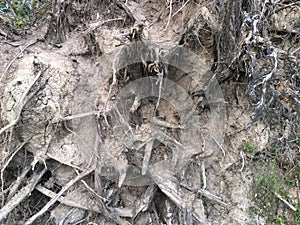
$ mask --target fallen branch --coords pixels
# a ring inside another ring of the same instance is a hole
[[[110,127],[109,123],[108,122],[106,114],[107,112],[107,106],[108,102],[110,99],[113,89],[117,83],[117,74],[116,76],[117,70],[117,66],[116,64],[119,59],[119,56],[122,50],[122,48],[120,48],[120,49],[116,55],[115,55],[112,63],[113,69],[113,78],[111,86],[110,84],[109,92],[107,98],[105,102],[103,116],[108,127]]]
[[[23,142],[12,154],[7,161],[6,161],[1,170],[1,176],[0,174],[1,184],[2,200],[2,206],[4,203],[4,193],[3,195],[4,191],[4,171],[9,164],[17,153],[18,153],[20,149],[22,149],[27,142]]]
[[[98,115],[99,113],[99,111],[91,111],[89,112],[88,112],[77,114],[72,115],[64,117],[57,117],[52,120],[51,123],[56,123],[65,121],[69,121],[70,120],[82,118],[90,116]]]
[[[169,122],[161,120],[156,117],[155,117],[151,119],[150,122],[151,123],[155,125],[164,127],[174,129],[184,129],[186,128],[180,125],[174,124],[173,124]]]
[[[85,32],[87,33],[92,31],[105,24],[106,23],[116,21],[125,21],[125,19],[123,18],[117,18],[113,19],[109,19],[101,22],[101,21],[94,23],[89,24],[89,29]]]
[[[190,191],[201,195],[212,201],[214,201],[218,203],[220,205],[224,207],[228,207],[229,205],[227,203],[223,202],[221,197],[215,195],[206,190],[202,189],[196,189],[186,184],[182,183],[180,183],[180,187],[181,186],[186,189]]]
[[[119,217],[133,217],[133,210],[129,208],[125,207],[126,208],[110,208],[110,210],[112,210],[116,212]],[[109,200],[101,196],[97,193],[83,180],[81,180],[81,184],[82,182],[84,185],[92,194],[100,199],[102,205],[102,200],[108,201]],[[100,209],[99,207],[100,213],[103,213],[103,209]],[[111,218],[111,216],[109,216],[105,215],[109,218]],[[103,203],[102,207],[106,206]]]
[[[213,201],[217,202],[218,204],[224,207],[228,207],[229,205],[227,203],[223,202],[221,197],[214,195],[208,191],[206,190],[200,189],[196,192],[199,194],[200,194],[210,200]]]
[[[163,83],[163,72],[157,72],[158,79],[157,82],[159,82],[159,93],[156,106],[155,109],[156,112],[158,108],[160,103],[161,98],[161,94]]]
[[[72,200],[67,197],[60,196],[57,200],[58,201],[63,204],[68,206],[77,208],[82,209],[99,213],[101,213],[101,210],[96,206],[91,206],[76,202]],[[51,198],[52,199],[56,197],[56,193],[46,188],[41,185],[37,185],[35,189],[37,190],[46,196]]]
[[[274,195],[284,203],[292,210],[295,212],[297,211],[296,207],[295,207],[292,205],[280,195],[276,192],[273,191]]]
[[[169,25],[170,19],[171,21],[172,11],[172,4],[173,4],[172,0],[170,0],[169,5],[170,10],[169,8],[169,14],[167,23],[165,28],[164,31],[166,31]]]
[[[300,48],[299,46],[297,49],[292,52],[291,51],[291,55],[294,55],[298,50],[299,52]]]
[[[8,65],[2,75],[0,79],[0,81],[2,80],[4,76],[10,68],[15,61],[20,57],[27,48],[37,43],[39,41],[37,40],[34,41],[26,45],[20,52]]]
[[[41,216],[61,197],[61,195],[65,192],[78,181],[82,179],[84,177],[88,175],[94,171],[94,168],[91,168],[84,171],[80,174],[78,175],[67,183],[56,196],[51,199],[41,210],[34,215],[28,219],[24,225],[28,225],[32,224],[35,220]]]
[[[291,3],[279,8],[280,9],[278,9],[274,12],[277,13],[280,11],[292,6],[296,5],[300,5],[300,2],[298,1]]]
[[[102,200],[103,197],[97,194],[93,189],[88,186],[86,182],[82,180],[81,182],[83,183],[88,190],[94,197],[98,198],[98,201],[96,201],[98,204],[99,209],[101,209],[101,213],[107,218],[111,219],[116,223],[120,225],[127,225],[128,223],[127,221],[120,218],[120,216],[125,217],[132,217],[133,215],[133,210],[132,210],[128,208],[110,208],[106,206]]]
[[[190,0],[187,0],[174,14],[171,16],[173,17],[183,9]]]
[[[224,158],[226,155],[226,150],[222,145],[222,143],[221,145],[215,137],[213,137],[213,139],[218,146],[222,151]]]
[[[75,169],[82,170],[81,168],[68,162],[68,161],[60,159],[54,154],[52,154],[48,152],[45,154],[47,154],[47,158],[48,156],[49,158],[54,160],[62,164],[70,167]]]
[[[9,189],[9,193],[7,199],[11,199],[17,192],[21,184],[24,182],[27,175],[31,169],[31,167],[29,166],[25,166],[27,167],[23,168],[21,175],[17,177],[16,181],[14,183]]]
[[[128,6],[124,3],[120,1],[116,1],[117,6],[118,6],[124,10],[132,21],[134,22],[138,20],[133,16],[133,15],[131,11]]]
[[[18,47],[21,45],[16,43],[11,43],[7,41],[4,41],[4,43],[9,45],[13,47]]]
[[[81,180],[81,183],[85,186],[88,191],[89,191],[98,198],[102,201],[102,200],[106,202],[108,202],[108,199],[107,199],[103,197],[97,193],[83,180]]]
[[[16,207],[27,197],[29,196],[34,189],[37,184],[40,180],[47,170],[45,168],[38,174],[34,174],[33,176],[26,186],[25,186],[12,198],[0,209],[0,222],[7,217],[8,214]]]
[[[6,161],[1,170],[1,176],[0,174],[1,184],[2,200],[2,206],[4,202],[4,193],[3,195],[4,187],[4,172],[6,168],[12,160],[17,153],[18,153],[20,149],[22,149],[27,142],[23,142],[12,154],[7,161]]]
[[[32,88],[33,86],[41,76],[49,67],[49,66],[43,70],[39,71],[39,72],[34,79],[27,89],[24,93],[19,102],[19,107],[16,111],[16,118],[7,125],[4,127],[0,129],[0,135],[5,131],[11,128],[17,124],[20,119],[22,111],[24,107],[31,98],[33,96],[31,96],[26,99],[26,98],[28,94]]]
[[[188,192],[183,192],[185,191],[178,192],[179,188],[180,185],[178,180],[174,173],[174,167],[173,165],[166,162],[162,162],[164,163],[158,163],[154,164],[152,168],[150,168],[150,173],[153,180],[162,192],[179,208],[184,211],[186,211],[190,213],[191,217],[198,221],[197,225],[198,224],[207,224],[205,218],[200,218],[200,217],[197,213],[193,211],[191,206],[188,200],[186,199],[190,199],[193,194],[194,193]],[[190,189],[185,188],[188,190]],[[193,192],[196,193],[198,192]]]

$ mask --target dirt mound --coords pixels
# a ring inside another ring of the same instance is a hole
[[[0,58],[3,65],[0,72],[0,96],[1,114],[0,119],[2,202],[0,213],[0,221],[6,224],[229,224],[276,224],[280,223],[296,224],[299,219],[299,116],[299,7],[297,1],[262,2],[228,1],[224,2],[196,1],[90,1],[53,1],[51,5],[44,5],[48,18],[41,16],[22,39],[16,40],[22,33],[15,27],[6,23],[0,28],[2,46]]]

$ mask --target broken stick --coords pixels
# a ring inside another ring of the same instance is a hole
[[[24,225],[31,225],[34,221],[45,213],[62,195],[65,191],[66,191],[78,181],[82,179],[84,177],[88,175],[93,172],[95,168],[91,168],[84,171],[68,182],[55,197],[50,200],[41,210],[34,215],[28,219]]]
[[[26,186],[25,186],[3,206],[0,210],[0,222],[5,219],[10,212],[22,202],[25,198],[29,196],[34,189],[37,184],[40,180],[47,170],[45,168],[38,174],[34,174],[31,179]]]

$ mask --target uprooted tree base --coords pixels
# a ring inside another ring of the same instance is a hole
[[[12,42],[21,34],[11,21],[19,17],[1,19],[0,33],[3,44],[3,53],[0,57],[5,64],[1,72],[1,115],[0,119],[2,202],[0,213],[0,220],[6,224],[206,224],[256,224],[299,223],[299,148],[300,144],[299,117],[300,102],[299,95],[300,78],[299,67],[299,1],[241,1],[230,0],[226,2],[192,1],[181,2],[141,1],[112,1],[52,2],[47,20],[42,13],[30,31],[32,35],[25,36],[22,41]],[[216,109],[205,92],[211,77],[216,77],[224,93],[226,112],[224,143],[220,142],[217,132],[222,120],[218,121],[213,127],[208,124],[210,113]],[[201,59],[201,74],[207,70],[200,86],[191,79],[191,74],[167,63],[177,61],[176,44],[196,53]],[[199,120],[190,142],[192,151],[185,154],[180,153],[180,136],[185,129],[183,122],[190,119],[195,114]],[[176,107],[166,100],[168,94],[183,94],[165,86],[166,78],[183,87],[188,96],[177,96],[183,101]],[[154,96],[144,98],[134,91],[125,92],[134,81],[142,94],[151,92]],[[138,57],[135,63],[125,65],[133,56]],[[191,99],[192,107],[186,105],[185,97]],[[116,46],[128,46],[120,51]],[[160,43],[146,45],[149,41]]]

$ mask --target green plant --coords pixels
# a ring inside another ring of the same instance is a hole
[[[295,218],[295,224],[300,224],[300,207],[298,206],[296,207]]]
[[[223,181],[226,181],[227,179],[226,175],[224,174],[222,174],[221,177]]]
[[[36,20],[37,16],[40,12],[45,12],[44,8],[45,9],[47,1],[45,0],[40,1],[36,0],[17,0],[13,1],[12,0],[8,0],[4,1],[0,1],[0,15],[2,15],[2,20],[6,22],[4,23],[12,28],[19,29],[24,29],[31,25]]]
[[[253,153],[257,150],[253,147],[252,147],[251,143],[249,141],[245,141],[244,143],[245,151],[248,153]]]
[[[296,134],[296,136],[294,140],[293,140],[299,147],[300,145],[300,134]]]
[[[279,176],[273,171],[270,174],[264,177],[259,177],[259,182],[263,187],[272,191],[278,191],[282,192],[283,191],[282,186],[282,182]]]
[[[279,225],[285,225],[283,218],[279,216],[276,216],[275,219],[275,223]]]
[[[289,201],[290,199],[289,193],[287,188],[286,179],[285,175],[281,173],[282,171],[278,168],[276,160],[270,160],[270,164],[263,170],[261,175],[258,178],[258,180],[254,187],[254,195],[256,200],[256,203],[259,208],[259,213],[267,220],[267,224],[274,224],[283,225],[288,224],[287,218],[284,216],[278,216],[280,215],[274,216],[277,212],[278,206],[280,200],[277,196],[279,195],[286,200]]]
[[[278,196],[280,196],[291,204],[296,197],[290,194],[290,188],[296,187],[297,182],[300,176],[300,162],[297,158],[293,167],[288,170],[282,170],[278,165],[278,161],[274,159],[271,159],[262,172],[258,178],[257,182],[254,187],[254,194],[256,202],[258,209],[252,212],[255,214],[260,215],[265,218],[268,224],[284,225],[291,224],[300,225],[300,206],[296,206],[296,211],[294,212],[286,208],[285,213],[281,215],[277,215],[279,202],[281,201]],[[281,149],[277,148],[275,150],[275,156],[279,158],[280,150]]]

